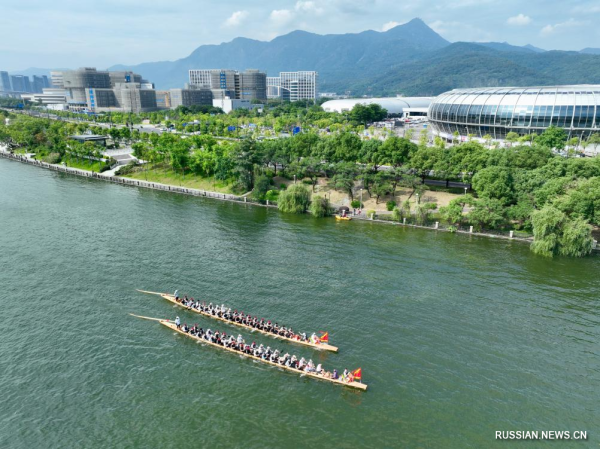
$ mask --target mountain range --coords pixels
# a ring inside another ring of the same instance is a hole
[[[266,42],[241,37],[218,45],[201,45],[187,57],[173,61],[150,62],[136,65],[114,65],[109,70],[132,70],[155,83],[158,89],[181,87],[188,81],[188,69],[226,68],[239,70],[257,68],[267,72],[269,76],[277,76],[280,71],[315,70],[319,72],[319,91],[324,92],[349,92],[353,95],[435,95],[458,87],[512,86],[591,83],[600,83],[600,49],[586,48],[580,52],[568,51],[547,51],[530,45],[516,46],[503,42],[472,43],[462,42],[450,43],[419,19],[415,19],[384,32],[368,31],[354,34],[320,35],[303,31],[295,31]]]

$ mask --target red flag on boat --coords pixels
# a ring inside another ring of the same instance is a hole
[[[327,343],[328,343],[328,332],[324,332],[319,338],[320,342]]]
[[[355,380],[356,379],[361,380],[362,374],[362,370],[360,367],[352,372],[352,374]]]

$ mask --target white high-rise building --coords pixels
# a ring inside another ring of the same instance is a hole
[[[189,80],[190,84],[200,87],[204,87],[211,88],[211,78],[213,70],[209,69],[208,70],[200,69],[193,69],[189,71]]]
[[[268,98],[280,98],[291,101],[306,100],[306,99],[317,100],[317,83],[318,73],[315,71],[300,71],[296,72],[281,72],[279,77],[267,77],[267,88]]]

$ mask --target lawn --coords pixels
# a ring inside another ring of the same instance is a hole
[[[176,174],[173,170],[166,168],[157,168],[146,171],[137,171],[126,175],[123,177],[141,180],[146,180],[150,182],[155,182],[175,186],[179,186],[208,191],[213,191],[223,193],[233,193],[231,189],[231,184],[226,184],[221,181],[216,181],[212,178],[206,178],[190,174],[185,175],[185,177],[180,174]]]
[[[99,172],[101,168],[104,164],[100,162],[96,161],[93,162],[88,160],[84,160],[70,159],[71,158],[63,160],[68,167],[84,170],[88,171]]]

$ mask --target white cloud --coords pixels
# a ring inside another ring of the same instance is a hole
[[[592,3],[581,4],[575,7],[574,7],[572,11],[577,14],[591,14],[600,13],[600,5],[599,5],[596,2]]]
[[[511,17],[507,20],[507,24],[515,26],[523,26],[527,25],[531,22],[531,18],[521,13],[517,15],[512,17]]]
[[[401,24],[401,23],[395,21],[391,21],[386,23],[382,26],[382,31],[384,32],[389,30]]]
[[[295,10],[297,11],[319,15],[323,14],[324,9],[320,7],[313,1],[308,1],[298,0],[295,5]]]
[[[553,25],[549,24],[542,28],[540,32],[541,36],[548,36],[555,33],[555,32],[559,32],[565,29],[575,27],[582,26],[586,24],[586,22],[578,21],[570,17],[567,21],[559,23]]]
[[[248,11],[235,11],[225,22],[225,26],[232,27],[236,27],[240,25],[248,16],[249,15]]]
[[[293,17],[293,13],[289,10],[284,9],[282,10],[273,10],[270,15],[270,19],[275,25],[280,26],[287,24]]]

